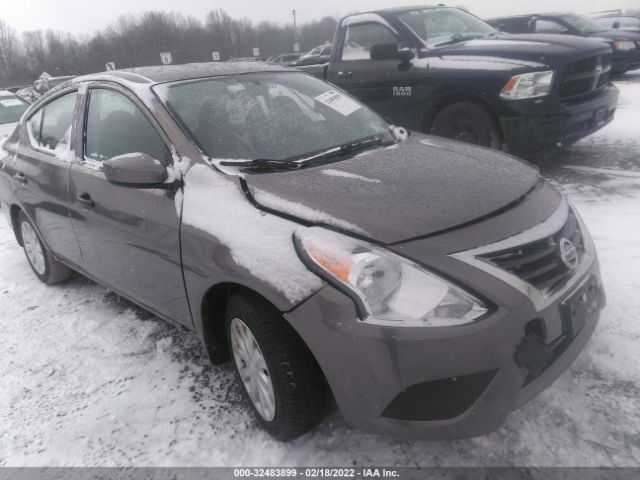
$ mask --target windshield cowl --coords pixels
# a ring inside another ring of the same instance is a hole
[[[243,169],[271,171],[284,170],[296,170],[301,168],[339,161],[351,157],[357,153],[362,151],[379,147],[391,146],[407,138],[408,134],[404,129],[398,128],[398,132],[392,129],[397,127],[391,127],[395,138],[391,140],[382,138],[378,136],[368,137],[341,145],[337,145],[325,150],[317,152],[311,152],[300,157],[281,160],[275,159],[230,160],[217,160],[209,158],[207,161],[221,167],[237,167]]]

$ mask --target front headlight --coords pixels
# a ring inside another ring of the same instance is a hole
[[[479,299],[435,274],[408,260],[379,247],[318,227],[312,227],[296,232],[294,239],[298,253],[310,269],[351,296],[357,304],[361,320],[368,323],[402,327],[426,326],[430,327],[462,325],[472,322],[487,313],[488,309]]]
[[[543,71],[541,72],[534,72],[513,76],[505,85],[502,89],[500,95],[503,99],[514,100],[534,98],[548,95],[551,89],[554,71]]]
[[[614,42],[615,48],[615,49],[619,51],[628,51],[632,50],[636,48],[636,44],[632,41],[626,40],[618,40]]]

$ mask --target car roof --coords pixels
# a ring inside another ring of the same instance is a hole
[[[77,77],[74,81],[110,80],[122,83],[152,84],[218,76],[265,72],[292,72],[291,68],[280,67],[261,62],[208,62],[204,63],[194,63],[178,65],[168,65],[140,67],[91,74],[81,77]]]
[[[537,13],[508,16],[491,18],[486,20],[487,22],[501,20],[522,19],[534,17],[552,17],[568,15],[572,15],[587,16],[582,14],[573,12],[544,12],[542,13]]]
[[[620,18],[629,18],[640,19],[640,16],[634,15],[628,15],[610,14],[612,15],[600,16],[595,18],[596,20],[601,19]]]
[[[427,9],[443,8],[460,9],[457,7],[451,7],[444,5],[413,5],[409,6],[402,6],[386,8],[360,12],[348,15],[348,16],[352,16],[367,13],[390,14],[394,14]]]

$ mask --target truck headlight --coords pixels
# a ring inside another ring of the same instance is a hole
[[[407,259],[365,242],[318,227],[312,227],[298,231],[293,238],[299,255],[311,270],[352,297],[357,305],[361,320],[372,324],[403,327],[431,327],[463,325],[477,320],[488,312],[488,308],[478,299],[466,291]]]
[[[552,71],[544,71],[540,72],[534,72],[522,74],[514,76],[505,84],[500,93],[501,97],[508,100],[514,100],[534,98],[548,95],[551,90],[554,72]]]
[[[614,44],[616,50],[621,51],[628,51],[632,50],[636,48],[636,46],[635,42],[627,40],[616,40]]]

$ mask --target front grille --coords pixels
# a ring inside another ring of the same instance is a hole
[[[514,275],[546,293],[551,293],[559,288],[572,276],[573,270],[568,267],[562,259],[560,253],[560,242],[562,238],[569,240],[576,248],[578,255],[578,264],[582,261],[585,249],[583,236],[577,219],[574,213],[570,211],[567,220],[562,228],[555,234],[531,243],[508,249],[481,255],[477,257]]]
[[[561,72],[558,82],[558,96],[563,99],[568,99],[596,93],[608,84],[612,61],[611,54],[603,54],[584,58],[567,64]]]

